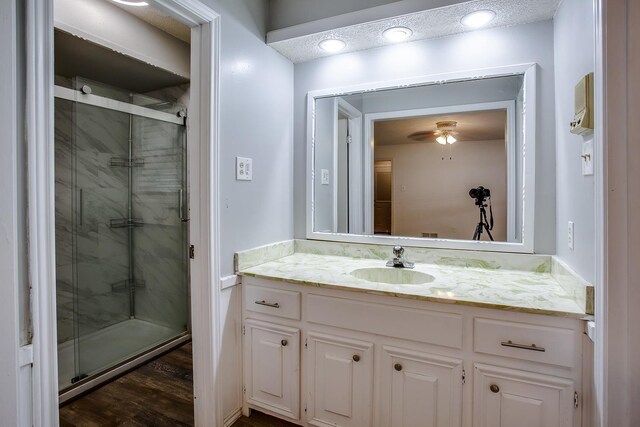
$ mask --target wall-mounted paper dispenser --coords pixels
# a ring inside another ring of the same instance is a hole
[[[594,123],[594,116],[593,112],[594,98],[594,73],[586,74],[575,87],[575,115],[573,120],[570,124],[570,131],[575,134],[584,135],[593,132]]]

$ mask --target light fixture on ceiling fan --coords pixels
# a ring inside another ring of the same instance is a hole
[[[453,144],[458,141],[453,135],[454,131],[457,126],[457,121],[441,121],[436,123],[437,131],[439,134],[435,141],[442,145]]]

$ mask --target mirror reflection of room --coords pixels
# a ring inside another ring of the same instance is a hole
[[[387,234],[401,236],[458,239],[464,240],[473,238],[477,224],[481,222],[488,225],[478,237],[506,241],[507,188],[506,109],[470,112],[374,121],[375,185],[375,203],[374,214],[375,234]],[[486,190],[477,198],[470,195],[470,191],[481,187]],[[485,205],[487,216],[480,217],[481,210],[476,201]]]
[[[315,99],[314,167],[316,171],[314,183],[314,230],[318,232],[434,239],[522,242],[524,130],[525,114],[524,76],[519,74],[377,90]]]

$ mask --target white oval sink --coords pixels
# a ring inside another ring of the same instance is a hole
[[[371,282],[392,284],[417,285],[433,282],[434,277],[428,274],[408,269],[396,268],[386,267],[388,268],[365,268],[352,271],[351,276]]]

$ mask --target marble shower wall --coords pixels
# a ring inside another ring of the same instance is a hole
[[[73,128],[72,123],[73,105],[71,101],[55,99],[55,208],[56,258],[56,280],[57,322],[58,344],[72,339],[74,332],[74,301],[73,278],[73,224],[72,219],[73,209],[72,190],[73,186],[72,167],[72,142]]]
[[[145,286],[136,291],[136,317],[173,328],[178,331],[186,331],[188,323],[188,261],[187,257],[188,223],[181,220],[188,217],[185,187],[185,128],[178,125],[144,118],[136,117],[133,123],[134,146],[133,151],[136,158],[144,159],[144,167],[134,168],[133,206],[134,216],[144,219],[145,226],[135,229],[134,252],[135,274],[137,281],[144,281]],[[183,212],[180,212],[180,197],[182,197]]]

